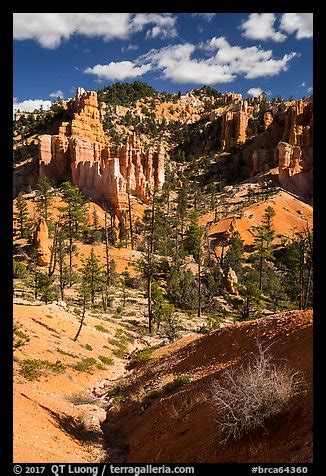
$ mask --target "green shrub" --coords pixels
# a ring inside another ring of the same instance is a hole
[[[172,381],[165,385],[164,390],[169,393],[174,391],[180,387],[181,386],[191,381],[191,377],[187,375],[182,375],[175,377]]]
[[[92,351],[93,349],[91,345],[87,343],[84,345],[84,348],[89,351]]]
[[[23,279],[27,277],[28,273],[27,266],[23,263],[14,259],[13,262],[13,278],[19,279]]]
[[[99,324],[97,325],[95,325],[95,329],[99,331],[100,332],[109,333],[109,332],[103,325]]]
[[[79,356],[70,352],[65,351],[58,348],[57,347],[57,352],[61,353],[60,354],[74,358],[79,358]]]
[[[24,332],[21,329],[21,328],[20,324],[14,324],[13,329],[13,335],[14,339],[13,340],[13,344],[14,350],[19,348],[23,346],[29,342],[30,340],[29,336]]]
[[[90,373],[94,370],[94,366],[95,367],[101,370],[105,370],[107,368],[106,367],[99,363],[96,359],[89,357],[85,358],[84,358],[74,366],[74,369],[80,372],[85,372]]]
[[[131,360],[131,364],[134,366],[138,366],[145,365],[149,364],[152,360],[152,358],[153,348],[146,348],[137,351],[134,353]]]
[[[105,356],[103,355],[99,355],[99,360],[100,360],[105,364],[110,365],[114,365],[114,359],[113,359],[110,357]]]
[[[55,373],[59,373],[64,371],[66,367],[60,362],[52,363],[46,360],[36,359],[24,359],[20,364],[20,373],[28,380],[37,380],[41,375],[44,370],[49,370]]]

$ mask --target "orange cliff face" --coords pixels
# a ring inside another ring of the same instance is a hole
[[[247,136],[247,128],[248,124],[249,116],[247,109],[247,101],[239,100],[235,105],[238,110],[234,111],[227,111],[222,117],[221,145],[221,151],[231,148],[233,144],[234,145],[239,145],[243,144],[246,140]]]
[[[313,147],[313,114],[312,99],[296,101],[294,105],[273,105],[270,111],[265,112],[262,119],[263,132],[256,134],[253,138],[248,122],[253,112],[252,107],[248,106],[247,102],[240,99],[231,110],[225,111],[222,117],[221,144],[221,151],[230,149],[236,145],[243,145],[241,152],[241,157],[246,164],[248,175],[255,176],[265,164],[276,168],[274,174],[281,186],[309,201],[312,197]]]
[[[64,180],[69,180],[91,198],[106,201],[117,210],[127,209],[127,193],[131,194],[146,202],[154,186],[161,188],[165,179],[165,165],[166,153],[161,145],[158,150],[144,149],[136,135],[131,136],[127,144],[118,147],[113,157],[111,144],[101,124],[96,92],[85,92],[82,88],[78,88],[75,99],[70,102],[69,106],[73,113],[72,120],[61,124],[58,135],[39,135],[39,178],[47,176],[57,184]]]
[[[313,166],[313,138],[312,134],[313,128],[313,119],[312,102],[306,102],[299,100],[295,105],[290,107],[287,112],[283,137],[283,141],[278,143],[276,150],[276,155],[278,162],[279,176],[279,180],[282,186],[288,190],[301,195],[308,199],[312,198]]]

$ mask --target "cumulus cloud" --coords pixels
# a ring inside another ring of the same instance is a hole
[[[86,73],[96,75],[98,78],[110,80],[123,80],[127,78],[132,78],[143,75],[149,71],[151,67],[150,64],[143,65],[139,66],[130,61],[123,61],[119,62],[110,62],[109,64],[105,65],[98,64],[93,67],[89,67],[83,71]]]
[[[290,34],[296,33],[296,39],[311,38],[313,37],[313,13],[285,13],[282,15],[280,28],[284,31]]]
[[[274,24],[276,20],[276,17],[274,13],[251,13],[247,20],[243,21],[239,28],[243,31],[242,35],[248,39],[261,40],[272,40],[277,42],[281,42],[286,39],[286,35],[278,31],[274,28]]]
[[[58,91],[55,91],[49,94],[49,97],[56,98],[60,97],[61,98],[65,97],[64,96],[63,92],[60,90],[56,90]]]
[[[161,71],[163,77],[177,83],[207,84],[226,83],[233,81],[239,76],[243,76],[248,79],[276,75],[287,70],[290,62],[297,54],[293,52],[285,55],[279,59],[274,59],[272,50],[265,50],[258,46],[244,48],[239,46],[233,46],[223,37],[214,37],[209,41],[195,45],[190,43],[178,44],[152,50],[136,59],[134,64],[141,65],[150,65],[151,69]],[[205,53],[207,57],[196,58],[195,54],[201,51]]]
[[[124,39],[128,38],[133,34],[142,31],[146,26],[151,25],[149,36],[161,36],[164,38],[176,36],[176,17],[170,13],[15,13],[13,16],[13,31],[15,40],[33,40],[38,42],[42,47],[52,49],[58,47],[62,41],[67,40],[73,35],[83,35],[87,37],[100,37],[107,41],[114,39]]]
[[[214,13],[193,13],[192,16],[195,17],[199,17],[208,22],[209,22],[213,19],[216,14]]]
[[[35,110],[35,109],[39,109],[42,106],[44,110],[48,110],[51,106],[52,102],[48,100],[36,99],[30,99],[19,102],[17,102],[17,98],[13,98],[13,110],[15,111],[19,110],[25,112],[31,112]]]
[[[259,87],[254,87],[250,88],[247,92],[250,96],[256,97],[260,96],[263,92],[263,90]]]

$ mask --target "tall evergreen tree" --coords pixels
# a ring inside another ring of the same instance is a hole
[[[229,246],[224,258],[223,266],[230,266],[236,273],[240,270],[243,259],[244,247],[244,243],[239,232],[235,231],[229,241]]]
[[[272,207],[268,206],[265,210],[262,223],[258,226],[253,228],[255,237],[254,241],[257,253],[256,265],[258,269],[259,275],[259,289],[262,290],[263,288],[263,282],[264,270],[267,266],[269,262],[273,261],[273,252],[272,243],[275,236],[275,232],[273,228],[272,220],[275,215],[275,211]]]
[[[18,231],[20,238],[29,238],[31,231],[31,222],[29,218],[28,210],[27,205],[27,201],[24,197],[23,193],[19,193],[16,199],[16,206],[17,210],[14,215],[16,219]]]
[[[313,238],[311,230],[307,227],[303,232],[297,232],[289,245],[285,248],[285,257],[280,265],[283,272],[283,276],[282,281],[284,289],[292,302],[296,303],[299,309],[305,309],[312,306],[313,290]]]
[[[87,205],[84,197],[77,187],[74,187],[70,182],[66,182],[61,186],[62,198],[67,204],[59,209],[62,213],[61,218],[63,223],[63,227],[67,237],[69,250],[69,284],[72,285],[73,270],[72,261],[75,241],[81,238],[82,233],[85,229],[87,222]]]
[[[105,278],[102,267],[95,253],[93,247],[91,252],[82,270],[82,277],[84,284],[88,286],[89,290],[91,304],[94,305],[95,301],[96,295],[102,291],[104,283]]]
[[[203,230],[198,226],[197,221],[197,217],[195,213],[188,228],[186,239],[186,248],[189,254],[191,254],[195,260],[198,266],[197,281],[198,285],[197,292],[197,303],[198,301],[197,310],[197,316],[199,317],[201,316],[202,304],[201,280],[202,258],[202,242]]]
[[[50,181],[47,177],[43,177],[40,181],[37,186],[36,195],[35,197],[36,207],[40,216],[40,217],[44,218],[48,226],[50,221],[51,217],[49,209],[53,202],[54,191],[53,190],[52,185]]]

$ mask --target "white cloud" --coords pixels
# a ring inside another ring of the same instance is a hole
[[[49,97],[55,98],[55,99],[59,97],[62,98],[64,97],[64,95],[62,91],[60,90],[56,90],[58,91],[55,91],[49,94]]]
[[[14,39],[19,40],[33,40],[38,42],[42,47],[52,49],[58,47],[62,41],[67,40],[73,35],[79,34],[88,37],[100,37],[107,41],[114,39],[124,39],[128,38],[133,34],[141,31],[148,25],[154,25],[150,31],[157,27],[154,34],[165,38],[176,36],[176,17],[169,13],[14,13],[13,18],[13,25]]]
[[[307,90],[308,93],[312,93],[313,92],[313,88],[311,87],[310,86]]]
[[[263,50],[260,46],[256,46],[245,48],[238,46],[231,46],[224,37],[213,37],[210,41],[196,45],[189,43],[173,45],[159,49],[152,49],[146,54],[139,57],[135,62],[137,64],[150,64],[152,69],[161,70],[164,78],[169,79],[176,83],[210,84],[231,82],[242,74],[245,78],[252,79],[265,76],[272,76],[287,70],[289,62],[296,56],[296,53],[285,54],[281,59],[274,59],[272,50]],[[194,58],[194,54],[199,50],[203,50],[211,55],[207,58]]]
[[[250,96],[256,97],[260,96],[263,92],[263,90],[259,87],[252,87],[254,88],[250,88],[247,92]]]
[[[162,48],[158,50],[154,49],[149,51],[148,53],[140,57],[137,61],[151,64],[153,68],[161,70],[164,78],[169,79],[176,83],[211,84],[219,82],[228,82],[234,80],[233,76],[226,71],[226,68],[220,65],[209,64],[206,60],[198,60],[190,58],[196,47],[189,43],[185,43]]]
[[[311,38],[313,37],[313,13],[285,13],[282,15],[280,28],[289,34],[292,34],[296,32],[296,39]]]
[[[281,42],[286,39],[286,35],[274,29],[274,25],[276,18],[275,13],[251,13],[247,20],[243,21],[239,28],[243,30],[242,35],[247,38],[257,40],[272,40],[277,42]]]
[[[31,99],[25,100],[21,102],[17,102],[17,98],[14,98],[13,103],[13,107],[14,111],[21,110],[19,111],[27,112],[31,112],[35,110],[35,109],[39,109],[42,106],[44,110],[48,110],[51,106],[52,102],[48,100],[36,99]]]
[[[199,17],[208,22],[209,22],[213,19],[216,14],[214,13],[193,13],[192,16],[195,17]]]
[[[149,71],[152,65],[148,64],[139,66],[130,61],[122,61],[120,62],[110,62],[109,64],[105,65],[98,64],[91,68],[90,67],[84,70],[85,73],[94,74],[99,78],[111,80],[123,80],[127,78],[132,78],[143,75]]]

